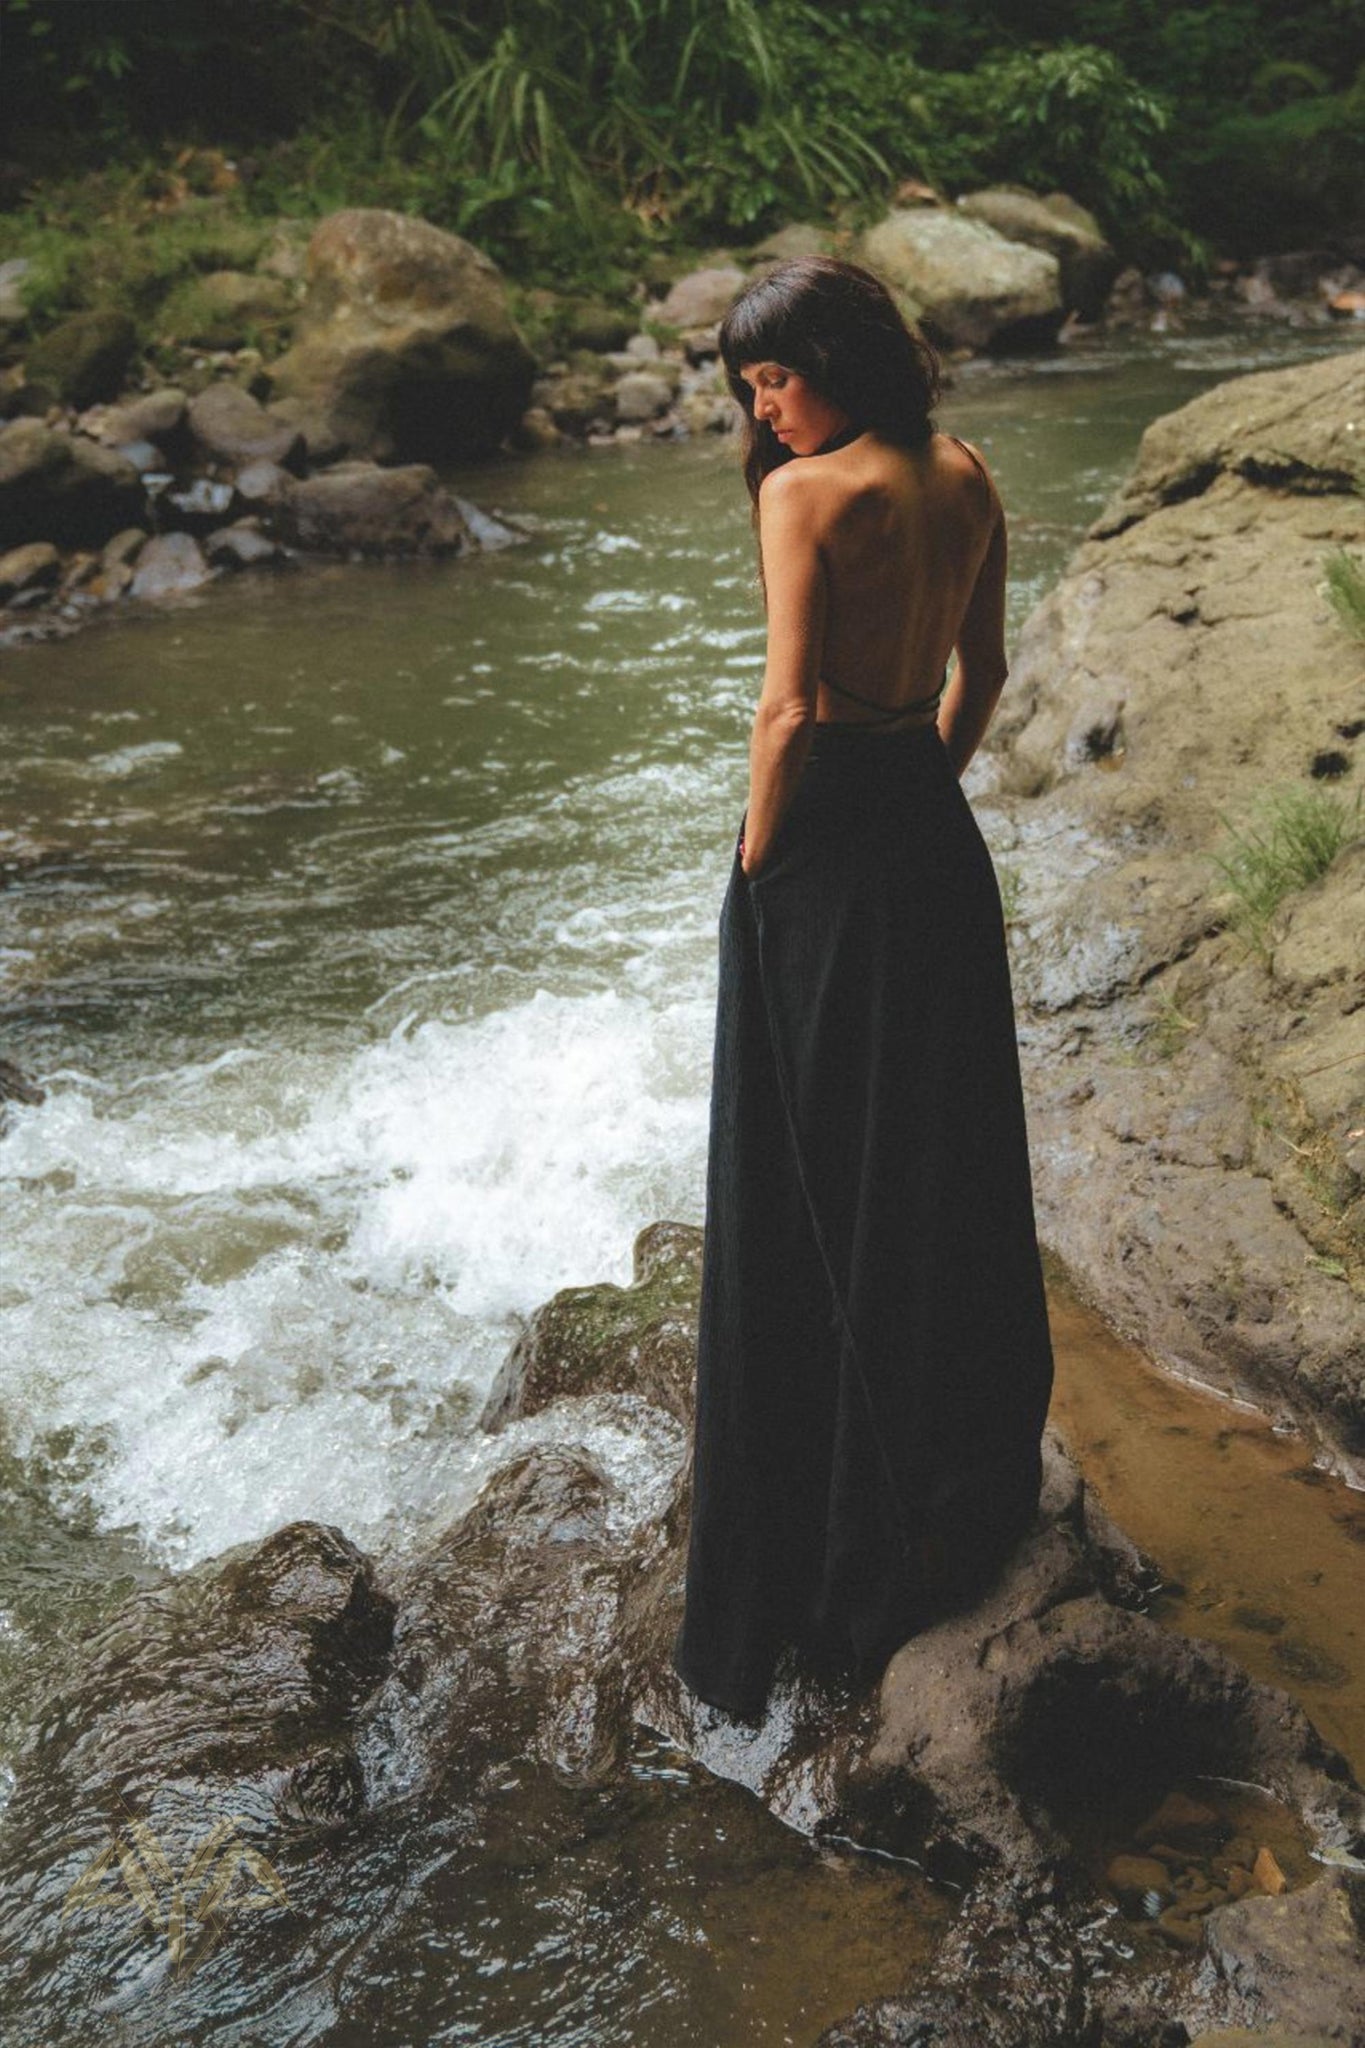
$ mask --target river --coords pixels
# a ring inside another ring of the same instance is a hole
[[[100,621],[68,640],[0,652],[1,1049],[47,1089],[43,1105],[15,1108],[0,1154],[6,1222],[0,1289],[0,1770],[21,1742],[33,1689],[121,1593],[301,1517],[334,1523],[376,1555],[402,1553],[467,1506],[493,1466],[564,1426],[552,1413],[480,1442],[473,1423],[495,1369],[530,1312],[560,1286],[629,1278],[631,1238],[652,1219],[701,1220],[717,915],[743,802],[749,720],[764,661],[748,510],[729,439],[561,450],[461,470],[459,489],[532,528],[525,543],[464,560],[415,565],[333,564],[221,581],[190,597]],[[458,2008],[426,2007],[431,2041],[681,2041],[677,2011],[709,2011],[696,2040],[799,2039],[887,1982],[887,1955],[923,1949],[946,1906],[922,1886],[809,1848],[642,1739],[634,1814],[684,1921],[692,1868],[723,1811],[735,1842],[714,1882],[732,1901],[719,1946],[622,1918],[566,1990],[551,1963],[533,1963],[532,1915],[484,1941],[474,1904],[453,1955],[481,1988]],[[959,369],[941,421],[986,449],[1011,518],[1011,623],[1016,630],[1126,470],[1146,421],[1226,377],[1346,345],[1342,332],[1265,327],[1100,339],[1032,361],[976,361]],[[1163,1522],[1146,1473],[1105,1460],[1106,1430],[1150,1379],[1155,1432],[1198,1434],[1186,1401],[1070,1303],[1058,1406],[1109,1506],[1160,1556]],[[1365,1764],[1365,1655],[1356,1644],[1274,1669],[1264,1587],[1221,1594],[1250,1614],[1249,1646]],[[683,1449],[671,1425],[646,1439],[585,1409],[580,1434],[645,1514]],[[1350,1495],[1312,1487],[1303,1571],[1328,1575],[1321,1627],[1365,1567]],[[1192,1599],[1223,1581],[1215,1505],[1180,1569]],[[785,1960],[793,1915],[823,1958],[818,1994]],[[376,2048],[414,2036],[404,2027],[369,2026]]]

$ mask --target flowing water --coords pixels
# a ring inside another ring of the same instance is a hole
[[[0,1311],[0,1768],[13,1756],[34,1681],[122,1591],[300,1517],[334,1523],[376,1554],[400,1552],[467,1506],[491,1469],[534,1441],[573,1432],[651,1513],[684,1446],[671,1425],[646,1440],[601,1413],[537,1418],[480,1442],[473,1421],[497,1365],[530,1311],[561,1285],[629,1278],[633,1234],[660,1216],[700,1222],[717,917],[743,799],[764,642],[747,511],[730,440],[563,450],[461,472],[459,488],[531,526],[527,542],[461,562],[316,566],[220,582],[191,597],[100,621],[69,640],[0,652],[0,1048],[48,1090],[42,1106],[16,1108],[0,1150],[6,1223]],[[1365,1648],[1339,1617],[1364,1611],[1360,1500],[1311,1471],[1302,1446],[1266,1452],[1256,1424],[1155,1374],[1056,1287],[1060,1414],[1108,1505],[1185,1585],[1175,1622],[1228,1638],[1251,1666],[1289,1686],[1365,1766]],[[678,1948],[623,1920],[571,1991],[527,1953],[469,1965],[479,1995],[427,2011],[430,2040],[681,2040],[676,2004],[710,1985],[706,2039],[798,2039],[898,1976],[944,1910],[921,1883],[811,1850],[720,1787],[737,1848],[714,1883],[734,1894],[725,1938],[709,1942],[693,1876],[699,1776],[643,1744],[633,1814],[676,1909]],[[1274,330],[1126,337],[1033,361],[968,364],[943,405],[943,423],[985,447],[1011,515],[1011,618],[1016,630],[1124,472],[1145,422],[1227,376],[1345,345],[1341,334]],[[825,1970],[824,1990],[792,1976],[786,1932],[795,1923]],[[449,1970],[479,1953],[474,1916],[446,1958]],[[642,2018],[652,1998],[674,2017],[656,2036]]]

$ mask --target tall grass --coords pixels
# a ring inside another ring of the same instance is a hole
[[[1337,792],[1291,784],[1262,796],[1254,820],[1238,828],[1220,811],[1218,815],[1229,837],[1224,849],[1212,856],[1214,866],[1223,877],[1232,898],[1231,923],[1257,955],[1269,962],[1278,912],[1286,896],[1320,877],[1343,847],[1361,836],[1364,823],[1361,788],[1351,802]]]
[[[1365,562],[1343,547],[1335,550],[1324,559],[1324,571],[1328,598],[1342,625],[1355,639],[1365,642]]]

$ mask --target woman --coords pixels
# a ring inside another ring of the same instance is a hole
[[[1038,1249],[1004,921],[992,861],[958,778],[988,726],[1004,682],[1005,520],[996,489],[978,452],[932,428],[938,366],[872,273],[832,258],[802,258],[750,284],[725,317],[719,339],[730,388],[743,409],[743,468],[753,502],[768,623],[767,664],[751,737],[749,795],[722,912],[697,1370],[692,1509],[684,1614],[672,1651],[673,1668],[696,1697],[745,1720],[761,1715],[783,1646],[867,1681],[914,1631],[985,1589],[1036,1512],[1053,1359]]]

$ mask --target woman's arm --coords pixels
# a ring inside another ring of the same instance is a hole
[[[989,539],[957,639],[957,666],[939,711],[939,728],[959,779],[988,729],[1009,671],[1004,642],[1007,564],[1007,536],[1004,510],[993,482],[990,497],[994,515]]]
[[[827,612],[825,570],[818,542],[812,491],[797,464],[787,464],[766,475],[759,493],[760,541],[767,598],[768,625],[765,673],[751,734],[749,794],[744,831],[743,868],[752,875],[766,858],[801,774],[810,745]]]

